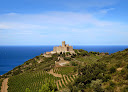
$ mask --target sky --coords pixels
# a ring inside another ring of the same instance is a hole
[[[128,45],[128,13],[127,11],[128,7],[127,2],[128,4],[128,0],[0,0],[0,46],[7,45],[60,45],[62,41],[67,41],[65,42],[71,45]]]

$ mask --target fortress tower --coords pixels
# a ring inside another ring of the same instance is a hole
[[[62,47],[65,47],[65,41],[62,41]]]

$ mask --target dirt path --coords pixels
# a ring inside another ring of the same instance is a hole
[[[57,87],[58,91],[59,89],[58,81],[56,83]]]
[[[67,79],[70,83],[71,81],[68,77],[67,75]]]
[[[59,84],[62,89],[62,85],[60,80],[59,79]]]
[[[63,79],[61,79],[63,85],[66,87],[66,84],[65,84]]]
[[[62,75],[60,74],[54,73],[52,68],[48,73],[51,74],[56,77],[62,77]]]
[[[4,79],[2,83],[1,92],[9,92],[7,91],[8,87],[7,82],[8,84],[8,78],[7,78],[5,79]]]
[[[66,83],[67,85],[68,83],[65,77],[64,78],[64,79]]]
[[[70,76],[70,78],[73,82],[75,80]]]

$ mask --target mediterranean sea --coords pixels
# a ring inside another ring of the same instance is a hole
[[[35,57],[36,56],[40,55],[40,54],[45,52],[52,51],[54,46],[0,46],[0,75],[4,74],[5,73],[6,73],[11,70],[15,67],[22,64],[26,61]],[[124,46],[73,46],[74,49],[83,49],[89,52],[91,51],[100,52],[108,52],[109,54],[124,50],[124,49],[128,48],[128,44],[126,47],[126,45]]]

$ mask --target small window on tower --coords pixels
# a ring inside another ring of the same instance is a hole
[[[67,51],[69,51],[69,47],[67,47]]]

